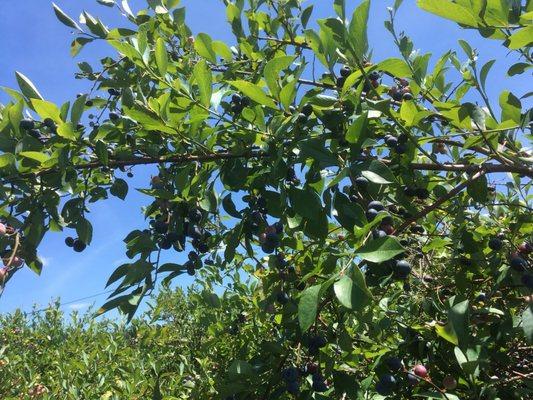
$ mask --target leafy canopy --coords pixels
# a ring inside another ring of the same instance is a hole
[[[417,50],[410,38],[396,27],[396,15],[402,1],[396,0],[385,25],[398,51],[397,57],[373,61],[366,32],[372,2],[365,0],[350,11],[343,0],[332,1],[337,16],[313,20],[313,5],[297,0],[226,0],[226,18],[236,39],[230,45],[203,33],[193,36],[185,21],[185,11],[176,0],[149,0],[146,9],[133,13],[127,2],[103,1],[98,3],[120,9],[129,22],[128,28],[111,28],[85,11],[77,23],[54,4],[56,17],[77,34],[70,48],[74,57],[90,42],[106,41],[115,54],[96,63],[80,62],[77,77],[94,82],[90,91],[60,106],[46,100],[29,78],[17,72],[18,90],[6,89],[13,99],[0,113],[1,246],[5,267],[1,274],[4,285],[24,263],[39,274],[38,246],[49,231],[67,233],[67,244],[80,253],[91,241],[90,204],[115,196],[127,202],[132,172],[150,164],[159,171],[140,191],[151,199],[143,210],[147,223],[124,238],[128,262],[115,269],[106,285],[116,288],[98,313],[117,308],[132,318],[141,301],[160,282],[166,285],[184,273],[198,276],[205,304],[217,304],[223,295],[219,286],[243,285],[234,306],[247,310],[242,325],[253,328],[233,331],[235,347],[223,356],[225,368],[208,391],[209,395],[237,398],[377,398],[388,395],[398,398],[524,398],[532,393],[528,376],[514,368],[532,339],[531,200],[532,155],[528,147],[531,112],[526,106],[529,95],[503,91],[497,100],[488,98],[487,86],[495,60],[478,65],[478,50],[461,40],[462,54],[451,50],[437,58]],[[510,51],[508,76],[526,77],[531,66],[531,17],[533,2],[475,0],[417,0],[420,8],[455,22],[503,45]],[[159,263],[163,252],[185,252],[184,263]],[[207,329],[212,341],[226,341],[219,320]]]

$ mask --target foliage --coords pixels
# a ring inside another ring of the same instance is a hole
[[[81,61],[77,77],[94,82],[90,92],[60,106],[47,102],[27,77],[17,72],[19,91],[7,89],[13,100],[2,109],[0,120],[3,233],[1,243],[6,266],[1,275],[6,282],[24,262],[39,273],[38,245],[48,231],[74,232],[66,244],[81,252],[92,240],[89,204],[114,196],[127,200],[131,172],[143,165],[157,164],[159,172],[141,192],[153,199],[143,211],[148,223],[124,238],[130,262],[118,267],[107,282],[117,288],[98,313],[118,308],[132,319],[142,299],[161,280],[166,283],[184,273],[195,274],[207,292],[186,326],[195,331],[209,322],[217,285],[238,285],[238,300],[246,304],[246,317],[235,341],[212,333],[201,357],[221,369],[207,374],[198,395],[243,398],[413,398],[524,398],[531,394],[531,382],[516,361],[530,356],[532,335],[531,279],[531,199],[532,155],[528,147],[531,112],[524,105],[530,96],[503,91],[495,102],[486,92],[493,60],[478,66],[478,51],[460,40],[463,55],[451,50],[436,59],[417,50],[410,38],[396,27],[397,0],[385,24],[399,53],[398,57],[372,61],[366,30],[371,0],[364,0],[350,13],[343,0],[333,0],[336,17],[312,20],[313,7],[297,0],[224,1],[235,42],[229,45],[202,33],[193,37],[177,0],[149,0],[147,9],[134,14],[126,2],[98,1],[121,10],[130,23],[129,28],[109,29],[97,18],[84,12],[79,24],[55,6],[57,18],[77,33],[71,52],[76,56],[91,41],[105,41],[118,53],[94,65]],[[418,0],[418,6],[504,45],[516,60],[508,69],[509,76],[519,76],[531,69],[531,17],[533,2],[476,0]],[[190,252],[184,264],[159,264],[161,251]],[[237,303],[229,303],[223,312],[236,315]]]

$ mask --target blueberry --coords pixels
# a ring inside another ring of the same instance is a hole
[[[276,230],[276,233],[279,235],[283,233],[283,224],[279,221],[273,224],[273,225]]]
[[[48,128],[53,129],[57,128],[56,127],[56,124],[53,119],[49,118],[45,118],[43,121],[43,125]]]
[[[172,246],[172,242],[171,242],[166,238],[164,238],[160,243],[160,248],[164,250],[167,250],[171,248]]]
[[[109,118],[113,121],[115,121],[119,119],[120,117],[118,113],[114,112],[110,112],[109,114]]]
[[[395,149],[396,153],[400,154],[404,154],[407,150],[408,149],[407,145],[403,143],[399,143],[394,149]]]
[[[526,262],[523,258],[516,256],[515,256],[511,258],[510,263],[510,267],[514,270],[518,272],[521,272],[525,270],[526,266]]]
[[[420,380],[420,379],[413,374],[412,375],[411,373],[407,375],[407,381],[409,385],[414,386],[418,384]]]
[[[345,78],[349,76],[352,72],[350,67],[346,66],[343,66],[340,70],[340,75]]]
[[[298,116],[297,121],[302,124],[306,123],[308,120],[308,116],[302,113],[299,113]]]
[[[386,143],[388,147],[393,148],[397,146],[398,144],[398,140],[397,138],[393,136],[389,136],[389,137],[385,139],[385,143]]]
[[[527,274],[526,274],[521,277],[521,282],[522,282],[524,286],[531,290],[533,290],[533,275]]]
[[[271,247],[273,247],[275,248],[279,246],[280,242],[279,236],[277,233],[273,232],[270,232],[266,234],[266,239],[265,244],[267,244]]]
[[[366,211],[366,216],[368,221],[373,221],[376,217],[378,215],[378,211],[372,208],[371,208]]]
[[[290,298],[286,292],[282,291],[278,293],[276,297],[277,302],[283,305],[287,304],[289,302]]]
[[[23,130],[30,130],[35,128],[35,124],[33,120],[29,119],[22,119],[19,124],[19,128]]]
[[[313,108],[311,104],[305,104],[302,108],[300,112],[308,117],[313,113]]]
[[[203,236],[201,229],[196,225],[189,225],[187,231],[187,235],[192,238],[198,240],[202,238]]]
[[[240,104],[241,103],[242,97],[238,94],[233,94],[231,100],[232,102],[236,104]]]
[[[416,197],[423,200],[429,198],[430,194],[428,190],[425,188],[417,188],[416,191]]]
[[[495,251],[499,251],[503,247],[503,243],[501,239],[497,238],[494,238],[490,239],[488,244],[489,248]]]
[[[71,237],[67,237],[65,240],[65,244],[69,247],[73,247],[75,242],[75,239]]]
[[[83,252],[86,248],[87,247],[85,243],[79,239],[75,239],[74,243],[73,244],[73,248],[75,252]]]
[[[290,382],[297,381],[299,374],[299,372],[297,368],[293,367],[287,367],[289,368],[285,368],[282,372],[282,378],[286,383]]]
[[[196,223],[200,222],[202,219],[202,213],[199,209],[195,208],[194,208],[189,211],[188,216],[189,221]]]
[[[240,104],[232,104],[230,108],[232,113],[235,114],[239,114],[241,113],[243,108],[242,107]]]
[[[395,388],[397,384],[396,378],[392,375],[390,374],[386,374],[384,375],[383,375],[379,378],[379,382],[385,387],[391,389],[391,390]]]
[[[315,392],[321,393],[327,391],[328,389],[328,388],[327,384],[323,381],[313,381],[312,388]]]
[[[337,78],[337,79],[336,83],[337,87],[341,88],[343,87],[346,80],[346,78],[341,76],[342,77]]]
[[[407,143],[409,139],[409,136],[405,133],[401,133],[398,137],[398,142],[401,143]]]
[[[275,251],[275,247],[274,247],[267,243],[263,243],[265,244],[262,244],[261,248],[264,253],[269,254],[273,253]]]
[[[113,88],[109,88],[108,90],[108,94],[112,96],[119,96],[120,94],[120,93],[117,89]]]
[[[298,394],[300,389],[299,387],[299,383],[296,381],[292,381],[287,383],[287,392],[293,395],[297,395]]]
[[[354,182],[358,189],[363,189],[367,187],[369,183],[368,179],[362,176],[358,177],[357,177]]]
[[[387,396],[391,394],[392,394],[392,389],[387,387],[380,381],[379,380],[376,384],[375,389],[378,394],[383,396]]]
[[[385,208],[383,204],[379,201],[371,201],[368,205],[367,209],[373,209],[377,211],[383,211]]]
[[[316,335],[311,338],[309,342],[309,346],[312,347],[321,348],[326,346],[327,345],[327,341],[326,338],[320,335]]]
[[[404,279],[408,277],[411,271],[411,266],[409,262],[405,260],[398,260],[395,265],[395,275],[400,278]]]
[[[376,80],[380,79],[381,76],[379,72],[377,71],[373,71],[368,75],[370,80],[376,81]]]
[[[373,238],[375,239],[387,237],[387,233],[385,231],[381,230],[373,230],[372,233]]]
[[[407,186],[405,187],[404,188],[404,194],[408,197],[413,197],[416,195],[417,191],[416,187],[411,186]]]
[[[251,101],[249,97],[245,96],[243,96],[240,102],[241,105],[244,109],[244,107],[248,107],[251,103]]]
[[[385,360],[385,363],[390,370],[394,371],[398,371],[402,369],[403,367],[402,361],[400,358],[396,357],[390,357]]]
[[[414,98],[412,94],[408,92],[407,92],[403,94],[402,97],[403,100],[413,100],[413,98]]]
[[[161,234],[165,234],[168,230],[168,225],[165,221],[161,220],[157,220],[154,224],[154,229],[157,233]]]

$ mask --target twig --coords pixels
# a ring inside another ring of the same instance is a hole
[[[471,177],[460,184],[443,196],[438,199],[432,204],[428,206],[412,217],[406,220],[395,230],[394,234],[400,233],[404,230],[414,222],[425,216],[456,195],[466,188],[478,179],[485,175],[487,172],[482,166],[482,169]]]

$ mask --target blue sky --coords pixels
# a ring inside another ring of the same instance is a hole
[[[130,192],[125,203],[115,198],[91,206],[94,230],[94,243],[82,254],[74,253],[62,243],[66,234],[51,233],[44,239],[40,252],[46,264],[40,278],[27,268],[18,272],[8,285],[0,301],[0,312],[8,312],[18,308],[29,311],[33,304],[45,305],[53,298],[59,297],[65,302],[102,292],[107,279],[115,267],[126,261],[122,239],[132,230],[145,225],[139,209],[150,200],[132,189],[146,186],[150,172],[135,170],[136,176],[130,182]],[[0,86],[17,88],[13,71],[20,71],[31,79],[46,99],[59,103],[74,99],[77,93],[87,91],[89,83],[74,79],[74,74],[77,70],[76,63],[85,60],[93,62],[112,52],[104,43],[87,46],[75,60],[69,56],[69,46],[73,37],[69,29],[57,21],[48,0],[1,0],[0,8]],[[481,39],[475,32],[461,29],[456,25],[418,10],[414,0],[405,0],[396,23],[413,39],[416,48],[433,53],[436,58],[451,48],[456,49],[462,60],[466,59],[457,44],[457,39],[465,39],[481,51],[480,64],[490,59],[497,59],[492,73],[495,79],[489,79],[488,95],[495,100],[501,90],[508,88],[521,95],[526,92],[519,79],[502,79],[515,56],[509,56],[499,42]],[[233,38],[225,21],[224,7],[221,0],[182,0],[181,5],[187,7],[187,21],[194,33],[206,32],[216,39],[232,42]],[[374,0],[370,18],[369,35],[375,61],[398,55],[382,23],[387,17],[386,7],[392,5],[393,0]],[[98,16],[109,26],[126,25],[125,21],[116,10],[98,5],[95,0],[56,0],[57,5],[74,18],[84,10]],[[315,4],[315,17],[333,16],[331,0],[315,0],[306,2]],[[65,309],[82,309],[94,301],[98,307],[105,299],[105,295],[68,305]],[[132,9],[136,10],[145,4],[145,0],[130,0]],[[346,0],[347,8],[351,11],[359,2],[355,0]],[[191,278],[180,278],[179,284],[190,284]],[[1,91],[0,102],[8,102],[8,96]],[[180,262],[180,256],[174,255],[167,261]]]

